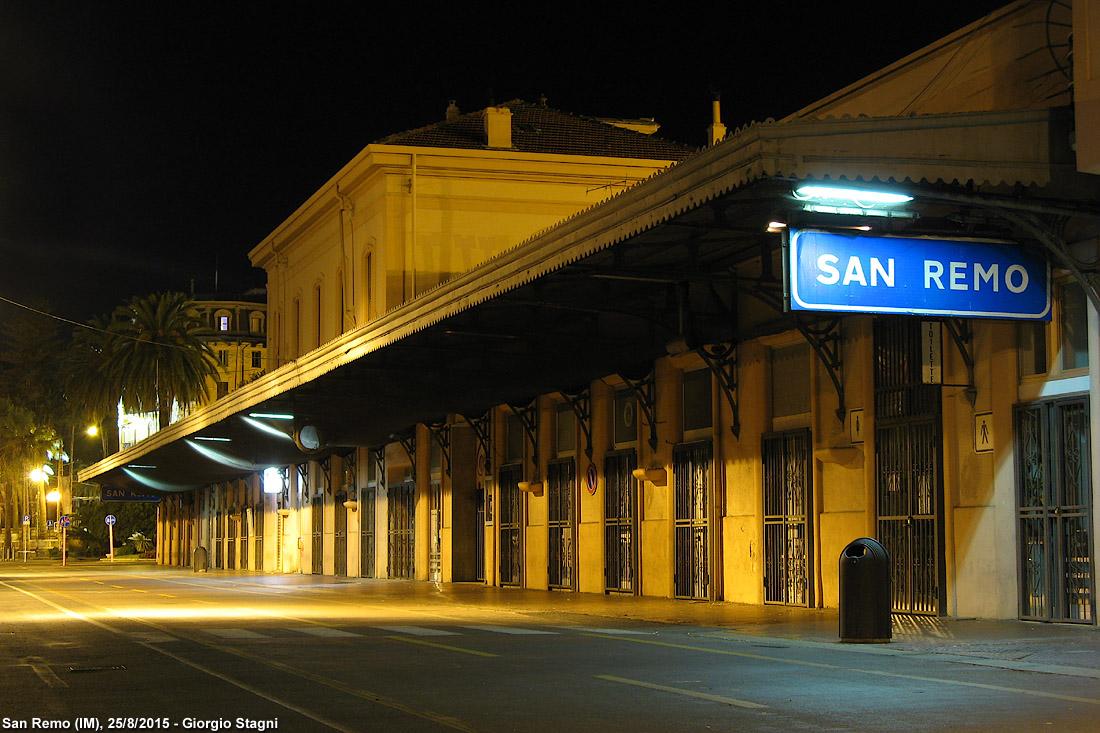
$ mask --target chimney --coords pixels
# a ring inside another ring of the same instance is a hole
[[[497,107],[491,106],[485,109],[484,118],[487,141],[487,146],[492,149],[500,148],[509,150],[512,146],[511,129],[511,121],[512,115],[511,110],[506,107]]]
[[[712,124],[707,128],[708,140],[708,145],[712,146],[716,144],[724,138],[726,134],[726,126],[721,122],[720,103],[720,98],[716,94],[712,104]]]
[[[446,110],[445,117],[445,121],[450,121],[461,115],[460,110],[456,103],[456,100],[449,100],[449,104]]]

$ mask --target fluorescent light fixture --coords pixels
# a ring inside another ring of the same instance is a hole
[[[915,212],[903,210],[876,208],[860,208],[852,206],[841,206],[807,203],[803,205],[803,210],[816,213],[837,214],[871,217],[887,217],[897,219],[909,219],[916,218]]]
[[[135,469],[154,469],[157,467],[154,465],[132,464],[127,464],[126,468]]]
[[[192,441],[184,441],[187,445],[205,457],[219,464],[231,467],[235,469],[253,471],[257,468],[254,463],[238,458]]]
[[[248,416],[254,418],[281,420],[294,420],[294,415],[283,413],[249,413]]]
[[[841,204],[850,204],[860,208],[872,208],[876,205],[889,205],[905,203],[913,200],[913,197],[905,194],[884,191],[816,185],[804,185],[794,191],[794,196],[801,200],[811,200]]]
[[[253,427],[266,433],[291,441],[293,440],[292,436],[273,426],[250,417],[241,417],[241,420]]]
[[[787,224],[783,222],[777,221],[772,221],[768,223],[766,231],[770,233],[774,233],[779,232],[787,228]]]
[[[194,436],[194,440],[202,441],[217,442],[231,442],[230,438],[221,437],[203,436]]]

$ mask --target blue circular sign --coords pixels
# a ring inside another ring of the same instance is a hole
[[[62,516],[59,521],[60,526],[66,528],[71,526],[71,516]]]
[[[106,525],[114,525],[116,522],[116,516],[108,514],[110,515],[106,515],[105,520]]]

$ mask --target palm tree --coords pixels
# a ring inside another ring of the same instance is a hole
[[[30,499],[26,491],[27,477],[32,466],[42,465],[46,457],[46,451],[57,443],[57,436],[53,429],[42,425],[31,411],[15,404],[6,397],[0,397],[0,502],[3,506],[5,547],[10,556],[12,549],[12,533],[15,516],[29,511]]]
[[[65,391],[74,415],[89,419],[99,428],[103,447],[103,456],[107,455],[111,435],[118,432],[104,429],[105,424],[113,426],[117,421],[117,411],[123,388],[113,354],[115,335],[110,332],[111,322],[108,316],[98,316],[88,321],[89,328],[75,332],[66,360],[65,375]]]
[[[126,410],[136,412],[157,412],[161,429],[169,424],[174,403],[187,411],[207,397],[207,377],[216,374],[217,358],[200,336],[201,326],[192,301],[182,293],[158,293],[145,296],[139,296],[114,311],[110,330],[114,335],[111,345],[112,374],[122,386],[122,404]]]

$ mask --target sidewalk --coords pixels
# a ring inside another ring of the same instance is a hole
[[[395,594],[423,598],[425,603],[439,602],[505,610],[528,616],[560,616],[564,614],[617,618],[643,624],[648,622],[713,628],[713,633],[733,639],[768,638],[790,644],[822,644],[862,653],[936,655],[940,660],[1100,679],[1100,627],[1090,624],[1052,624],[1012,620],[970,619],[893,615],[891,644],[841,644],[839,637],[839,610],[626,596],[489,587],[478,583],[440,583],[334,578],[330,576],[284,576],[251,574],[246,582],[262,585],[327,586],[366,586],[372,596]],[[211,577],[245,579],[238,573],[211,571]]]

